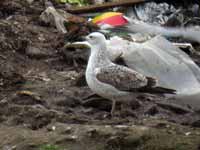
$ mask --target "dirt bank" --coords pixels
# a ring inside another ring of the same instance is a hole
[[[165,104],[165,98],[145,95],[140,97],[140,101],[127,104],[118,104],[115,118],[110,118],[109,113],[111,106],[111,101],[101,99],[103,98],[83,99],[91,94],[90,90],[87,86],[84,80],[84,73],[87,61],[88,52],[83,51],[68,51],[63,54],[63,47],[65,43],[65,37],[59,33],[55,28],[41,24],[39,20],[39,16],[44,8],[42,1],[35,1],[33,4],[29,5],[24,1],[19,0],[1,1],[0,12],[0,110],[0,148],[4,150],[35,150],[48,148],[48,143],[52,147],[59,149],[101,149],[152,149],[181,150],[196,149],[200,147],[200,130],[195,127],[200,127],[200,118],[199,112],[195,112],[190,108],[184,108]],[[200,62],[200,58],[196,55],[195,60]],[[123,126],[115,126],[119,124]]]

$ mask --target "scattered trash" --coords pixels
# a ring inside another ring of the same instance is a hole
[[[100,26],[103,31],[106,30],[108,31],[106,32],[114,32],[131,33],[137,33],[148,34],[151,36],[161,35],[166,37],[169,38],[181,38],[185,40],[195,42],[200,43],[200,27],[165,27],[148,23],[147,23],[126,17],[125,15],[124,18],[128,20],[128,23],[125,25],[117,27],[109,26]]]
[[[48,24],[56,26],[56,27],[58,30],[59,31],[63,33],[67,33],[67,31],[64,25],[64,22],[68,20],[65,17],[58,13],[54,7],[51,6],[47,8],[40,16],[40,20],[46,24]]]
[[[39,95],[30,91],[18,91],[16,94],[20,96],[29,96],[35,99],[36,100],[40,101],[41,99]]]
[[[66,40],[70,40],[72,39],[73,41],[82,36],[85,35],[89,34],[91,31],[100,29],[94,23],[90,22],[88,22],[85,18],[74,15],[71,14],[64,11],[60,10],[57,11],[53,6],[49,6],[40,16],[41,23],[42,22],[46,24],[49,24],[56,27],[58,31],[64,34],[66,34]]]
[[[191,132],[186,132],[185,135],[187,136],[191,135]]]
[[[194,54],[195,52],[195,50],[191,43],[171,43],[174,45],[178,47],[187,53],[187,50],[189,54]]]
[[[103,26],[108,26],[106,25],[114,27],[118,26],[122,26],[128,23],[128,21],[124,18],[122,13],[114,12],[107,12],[95,17],[96,18],[93,18],[92,22],[102,27]]]
[[[189,25],[189,23],[193,22],[193,26],[197,16],[198,18],[199,16],[199,5],[195,3],[191,3],[184,7],[183,5],[176,6],[171,3],[162,2],[158,3],[154,2],[145,2],[147,3],[139,4],[135,5],[131,7],[126,11],[125,12],[126,16],[130,17],[130,18],[139,20],[144,22],[158,25],[171,26],[185,26]]]
[[[141,21],[135,20],[128,18],[127,18],[129,22],[124,29],[125,31],[135,33],[139,32],[140,33],[144,33],[152,35],[162,35],[168,37],[177,37],[185,39],[191,41],[200,43],[200,28],[198,27],[175,27],[164,27],[157,25],[155,25],[147,23]],[[122,31],[123,31],[123,26],[122,29],[121,27]]]
[[[135,15],[133,14],[126,14],[131,17],[136,16],[138,20],[142,20],[142,21],[151,23],[160,24],[164,24],[168,21],[170,17],[176,10],[174,6],[166,3],[159,3],[151,2],[147,2],[147,3],[136,5],[135,5],[134,9]]]

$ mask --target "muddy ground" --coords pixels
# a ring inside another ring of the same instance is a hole
[[[0,149],[5,150],[72,150],[84,149],[93,150],[116,150],[120,149],[125,150],[135,149],[140,150],[195,150],[200,149],[200,112],[191,110],[192,108],[166,104],[164,97],[144,95],[139,97],[139,102],[135,101],[123,104],[118,104],[115,117],[111,118],[109,113],[111,106],[111,101],[100,98],[94,98],[86,99],[92,92],[85,83],[84,72],[86,67],[88,52],[79,50],[75,51],[64,50],[64,45],[66,41],[65,36],[61,34],[53,27],[42,24],[39,20],[39,16],[44,9],[43,2],[36,0],[33,4],[29,5],[24,1],[18,0],[8,0],[0,2]],[[200,57],[195,55],[195,61],[200,63]]]

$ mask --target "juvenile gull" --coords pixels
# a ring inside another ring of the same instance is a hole
[[[155,79],[151,77],[147,77],[129,68],[115,64],[109,59],[109,56],[107,52],[106,41],[106,40],[103,34],[96,32],[90,34],[86,37],[87,41],[90,45],[91,49],[91,53],[89,59],[86,71],[86,80],[88,85],[92,91],[101,96],[107,99],[108,99],[112,100],[112,104],[111,115],[113,115],[115,108],[116,101],[119,100],[123,99],[124,97],[133,96],[137,94],[138,93],[155,93],[164,94],[162,93],[174,94],[176,90],[159,87],[156,86],[156,79]]]

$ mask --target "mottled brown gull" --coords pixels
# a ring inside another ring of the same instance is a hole
[[[92,91],[101,96],[107,99],[108,99],[112,100],[113,104],[112,103],[111,115],[113,115],[115,108],[116,101],[121,100],[125,97],[129,96],[133,96],[138,94],[141,93],[154,93],[165,94],[163,93],[174,94],[175,90],[156,86],[156,79],[155,79],[151,77],[147,77],[127,67],[115,64],[109,59],[109,56],[107,52],[106,41],[105,37],[103,34],[96,32],[89,34],[86,38],[91,48],[91,52],[88,63],[86,71],[86,80],[88,85]]]

